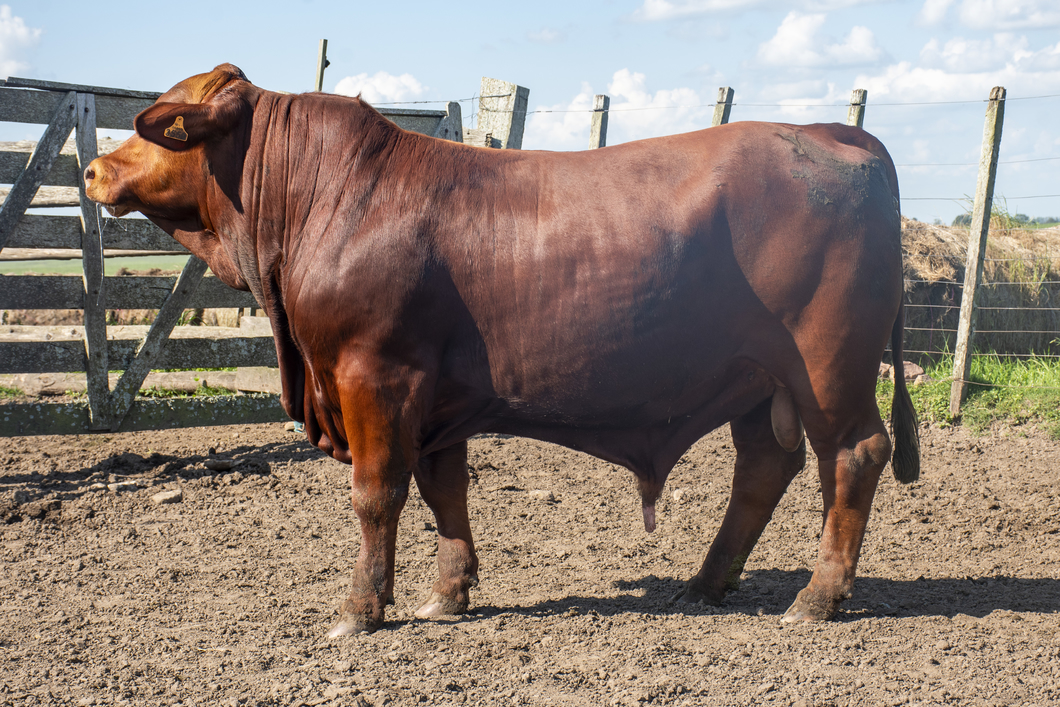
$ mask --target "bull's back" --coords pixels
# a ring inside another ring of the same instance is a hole
[[[501,398],[517,399],[525,409],[562,410],[573,417],[598,418],[601,408],[632,420],[695,407],[724,387],[722,379],[738,357],[789,356],[796,344],[785,328],[816,296],[827,263],[843,258],[861,260],[876,236],[862,232],[858,216],[891,200],[878,160],[861,148],[836,141],[830,128],[736,123],[729,127],[623,145],[585,153],[526,153],[508,161],[489,215],[467,225],[488,224],[470,239],[477,251],[454,260],[455,280],[484,340],[494,389]]]

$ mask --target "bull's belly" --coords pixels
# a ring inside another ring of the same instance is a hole
[[[577,385],[573,382],[537,396],[499,395],[490,401],[480,401],[460,424],[444,423],[445,431],[432,436],[424,451],[438,450],[476,433],[489,432],[516,435],[558,444],[627,467],[639,474],[646,471],[666,471],[701,437],[747,411],[774,393],[774,377],[757,362],[739,356],[705,371],[687,372],[680,379],[644,378],[635,381],[617,376],[598,379],[595,384]]]

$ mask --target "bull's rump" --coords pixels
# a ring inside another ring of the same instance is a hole
[[[881,323],[859,333],[869,351],[883,350],[901,291],[898,220],[883,164],[873,154],[835,140],[832,127],[738,123],[731,126],[578,154],[528,153],[506,164],[496,207],[470,240],[463,236],[451,247],[453,280],[480,334],[494,395],[513,404],[511,413],[525,419],[562,413],[565,424],[638,426],[690,413],[724,390],[739,360],[751,360],[782,380],[799,352],[799,331],[824,318],[840,325],[851,315]]]

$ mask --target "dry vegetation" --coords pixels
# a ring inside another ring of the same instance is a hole
[[[979,294],[976,349],[1001,353],[1059,353],[1060,312],[1053,309],[1060,307],[1060,228],[1028,230],[1007,227],[999,218],[992,225],[984,266],[984,285]],[[959,311],[969,232],[966,228],[937,226],[903,218],[903,243],[908,302],[913,305],[931,305],[910,307],[907,313],[906,350],[911,351],[953,351]]]

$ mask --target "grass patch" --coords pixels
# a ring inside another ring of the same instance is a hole
[[[973,356],[967,395],[959,422],[975,434],[982,434],[996,423],[1013,426],[1036,424],[1046,429],[1054,439],[1060,439],[1060,359],[1007,357],[994,354]],[[952,369],[952,357],[947,357],[928,367],[925,372],[935,381],[910,388],[910,394],[921,420],[945,426],[957,422],[948,414]],[[877,399],[883,416],[889,415],[894,383],[882,380],[877,383]]]
[[[22,391],[16,388],[8,387],[4,386],[0,386],[0,399],[16,398],[22,395]]]
[[[218,388],[206,386],[200,386],[193,392],[181,390],[157,387],[146,388],[139,391],[138,397],[155,399],[166,398],[211,397],[225,396],[234,395],[234,392],[226,388]]]
[[[122,268],[134,271],[145,271],[153,269],[168,271],[181,271],[188,259],[188,255],[176,255],[175,256],[109,257],[104,259],[105,276],[116,276]],[[67,260],[0,261],[0,274],[9,275],[19,275],[29,273],[51,275],[79,275],[84,271],[81,259]]]

